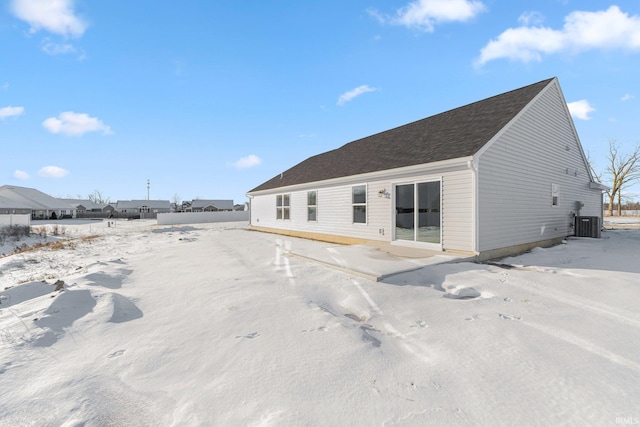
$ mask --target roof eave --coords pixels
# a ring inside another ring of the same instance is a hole
[[[596,182],[590,182],[589,184],[589,188],[591,189],[603,191],[607,191],[611,188],[603,184]]]
[[[422,175],[432,173],[442,169],[461,167],[466,169],[468,161],[472,160],[474,156],[466,156],[457,158],[435,162],[385,170],[330,179],[297,184],[256,191],[250,191],[246,193],[247,197],[294,191],[322,186],[337,186],[357,182],[373,181],[388,178],[393,178],[400,175],[413,174],[413,173]]]

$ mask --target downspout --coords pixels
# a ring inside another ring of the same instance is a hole
[[[248,206],[249,216],[249,226],[252,226],[252,201],[254,196],[252,195],[246,194],[249,200]]]
[[[478,159],[474,156],[475,157],[467,162],[467,166],[472,173],[472,243],[473,251],[476,256],[480,254],[478,242],[479,240],[478,229],[479,229],[478,224],[479,220],[478,218],[479,214],[478,199]]]

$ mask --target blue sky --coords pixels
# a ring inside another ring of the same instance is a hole
[[[85,197],[95,190],[112,199],[146,199],[149,179],[151,199],[216,198],[244,202],[246,192],[308,157],[369,135],[557,75],[585,150],[589,152],[596,169],[604,169],[610,138],[629,150],[640,141],[639,105],[640,99],[640,2],[545,0],[538,1],[462,0],[239,1],[7,0],[0,4],[0,183],[31,187],[55,196]],[[640,200],[640,187],[629,190]]]

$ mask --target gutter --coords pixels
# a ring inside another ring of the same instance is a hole
[[[589,184],[589,188],[592,189],[604,191],[606,191],[610,190],[610,187],[607,186],[597,182],[590,182]]]
[[[282,192],[297,191],[312,188],[329,187],[381,180],[394,179],[398,176],[416,174],[414,173],[427,174],[436,174],[445,169],[463,167],[472,157],[467,156],[430,163],[414,165],[359,174],[317,181],[313,181],[268,189],[255,191],[250,191],[245,194],[248,196],[258,196],[278,193]]]

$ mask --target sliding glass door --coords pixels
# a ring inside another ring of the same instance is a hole
[[[428,243],[440,245],[441,241],[441,190],[440,181],[432,181],[407,184],[395,185],[395,239],[399,240]]]

